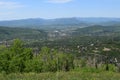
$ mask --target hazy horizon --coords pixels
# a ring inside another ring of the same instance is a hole
[[[103,18],[108,19],[120,19],[120,17],[64,17],[52,18],[45,18],[36,17],[32,18],[24,18],[12,19],[8,19],[0,20],[1,21],[8,21],[21,20],[34,19],[41,19],[45,20],[58,19],[63,19],[76,18],[89,18],[87,19],[92,18],[96,18],[97,19],[98,18],[103,19],[101,18],[105,19]]]

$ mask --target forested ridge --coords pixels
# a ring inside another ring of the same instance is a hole
[[[11,40],[17,38],[19,38],[23,40],[32,39],[39,39],[37,40],[44,39],[45,38],[47,34],[45,34],[47,33],[42,30],[33,29],[27,28],[12,28],[8,27],[0,26],[0,41],[7,40]]]

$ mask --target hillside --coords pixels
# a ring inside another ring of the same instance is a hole
[[[28,29],[24,28],[14,28],[4,27],[0,27],[0,40],[8,40],[16,38],[25,39],[35,39],[33,40],[38,39],[42,39],[46,37],[46,33],[42,30],[30,29],[26,28]]]
[[[89,35],[94,36],[94,35],[98,36],[102,36],[115,35],[113,36],[118,35],[120,34],[120,26],[103,26],[99,25],[95,25],[93,26],[86,27],[84,28],[80,28],[76,29],[73,33],[73,35],[83,35],[81,36]]]

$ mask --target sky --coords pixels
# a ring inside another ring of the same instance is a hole
[[[111,17],[120,18],[120,0],[0,0],[0,20],[10,20],[17,19],[34,18],[43,18],[47,19],[60,18],[77,17]]]

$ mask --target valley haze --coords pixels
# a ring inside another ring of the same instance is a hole
[[[74,17],[70,18],[59,18],[51,19],[35,18],[22,19],[14,20],[8,20],[0,21],[0,26],[14,27],[29,28],[45,29],[46,28],[64,28],[76,26],[77,27],[84,27],[92,25],[102,25],[106,26],[111,25],[120,25],[120,18],[116,18],[100,17],[84,17],[86,18],[82,17],[83,18],[77,17]]]

